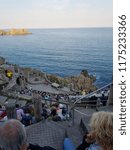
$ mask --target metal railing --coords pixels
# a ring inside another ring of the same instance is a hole
[[[111,83],[107,84],[108,85],[101,87],[103,88],[100,88],[97,90],[89,94],[85,95],[81,97],[72,104],[71,104],[67,102],[59,101],[59,102],[59,103],[64,104],[67,106],[67,110],[70,110],[68,112],[69,114],[72,110],[72,123],[74,126],[74,121],[75,115],[74,111],[75,111],[76,104],[84,98],[86,98],[86,99],[90,97],[94,94],[100,91],[101,91],[106,88],[112,85],[114,83]],[[89,104],[87,105],[92,106],[96,106],[97,100],[88,100],[85,102],[90,103],[92,102],[96,104],[91,104],[93,105]],[[78,110],[77,112],[81,113],[83,113]],[[58,102],[58,101],[50,101],[52,102]],[[3,110],[1,109],[0,109],[1,111]],[[49,101],[51,100],[47,100]]]
[[[95,91],[92,92],[86,95],[84,95],[76,101],[73,103],[75,104],[84,98],[87,98],[100,91],[112,85],[114,83],[110,83],[100,88]]]
[[[103,90],[103,89],[107,89],[106,88],[111,86],[113,83],[110,83],[100,88],[95,91],[83,96],[82,96],[74,102],[70,109],[70,112],[71,110],[73,115],[72,116],[72,125],[74,125],[74,121],[75,115],[74,111],[75,111],[76,104],[82,100],[82,99],[86,98],[86,99],[90,97],[96,93]],[[93,102],[97,103],[97,99],[96,101],[93,100],[89,101],[91,100],[87,100],[87,102]],[[98,104],[95,104],[96,108],[97,106],[96,105]],[[83,112],[77,111],[81,113]],[[103,101],[103,100],[102,99],[102,101]],[[106,101],[106,100],[105,99],[105,101]]]

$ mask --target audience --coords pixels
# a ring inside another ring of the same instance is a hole
[[[81,144],[76,148],[76,150],[112,150],[113,148],[113,115],[111,112],[107,112],[101,111],[102,112],[97,112],[93,114],[90,121],[90,125],[91,129],[90,133],[86,133]],[[26,131],[23,124],[19,121],[14,119],[10,119],[1,124],[0,129],[0,150],[56,150],[53,148],[48,146],[42,147],[28,143],[27,140]],[[74,147],[72,142],[68,139],[70,138],[66,138],[64,141],[64,150],[75,150],[75,147]],[[27,113],[24,114],[28,114],[28,111]]]

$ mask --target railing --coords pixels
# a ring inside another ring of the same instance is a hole
[[[75,116],[74,112],[75,110],[76,104],[82,100],[83,98],[87,98],[86,99],[90,97],[94,94],[98,92],[104,90],[102,89],[106,89],[106,88],[111,86],[112,85],[114,84],[112,83],[110,83],[100,88],[93,92],[91,92],[91,93],[80,97],[79,99],[75,101],[73,105],[71,106],[70,111],[72,111],[72,115],[73,113],[72,118],[72,125],[74,125],[74,120]],[[97,107],[99,107],[97,103],[97,101],[98,99],[95,101],[96,105],[95,104],[97,110]],[[85,102],[95,102],[93,100],[89,101],[88,100]],[[82,113],[82,112],[81,111],[81,113]]]
[[[67,110],[71,109],[70,110],[70,113],[72,110],[72,123],[74,126],[74,120],[75,116],[74,112],[75,110],[76,104],[84,98],[86,98],[86,99],[90,97],[94,94],[112,85],[114,83],[109,83],[111,84],[108,84],[105,86],[87,95],[83,96],[77,100],[71,105],[70,104],[70,103],[60,101],[59,102],[59,103],[64,104],[67,106]],[[91,101],[89,100],[88,102],[88,100],[85,102],[90,103],[92,102],[96,104],[95,105],[91,104],[93,105],[89,104],[87,105],[91,106],[95,106],[97,107],[100,105],[97,105],[97,99],[96,101],[92,100]],[[58,101],[54,101],[46,100],[44,101],[57,102],[58,102]],[[2,110],[1,108],[0,110]]]
[[[100,91],[112,85],[114,83],[110,83],[100,88],[95,91],[83,96],[73,103],[75,104],[84,98],[87,98]]]

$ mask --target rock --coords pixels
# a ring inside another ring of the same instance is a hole
[[[0,65],[5,64],[5,59],[2,57],[0,57]]]
[[[1,85],[5,84],[9,82],[9,79],[2,73],[0,73],[0,85]]]
[[[25,85],[27,82],[32,83],[33,80],[33,83],[43,83],[43,81],[46,81],[51,84],[51,83],[55,83],[58,84],[60,88],[66,87],[72,90],[73,91],[82,93],[84,91],[86,94],[97,89],[95,85],[93,85],[96,79],[94,76],[89,75],[87,70],[82,70],[80,74],[76,76],[65,77],[61,77],[54,75],[43,72],[35,69],[29,68],[24,68],[17,66],[19,65],[14,65],[14,69],[15,71],[21,73],[24,77],[25,81]],[[2,65],[5,61],[5,59],[4,58],[0,58],[0,62]],[[7,82],[6,79],[5,82]],[[3,75],[2,78],[3,80]]]
[[[85,77],[89,77],[88,71],[86,70],[82,70],[81,72],[81,76],[82,75]]]
[[[68,77],[68,82],[71,83],[74,89],[82,93],[83,90],[86,94],[90,92],[88,91],[92,91],[96,90],[96,86],[93,85],[93,82],[97,79],[94,77],[89,75],[87,71],[84,72],[83,70],[79,76],[73,76],[69,78]]]
[[[0,30],[0,35],[6,35],[6,31],[2,30]]]
[[[82,93],[82,91],[85,91],[86,94],[90,92],[88,91],[93,91],[97,89],[95,85],[93,85],[93,83],[96,79],[95,77],[88,74],[87,70],[83,70],[82,72],[81,70],[81,74],[77,76],[74,76],[63,78],[53,75],[51,75],[47,74],[47,77],[51,82],[56,83],[60,85],[60,87],[70,87],[71,89],[72,90],[77,91]]]
[[[23,35],[32,34],[25,29],[12,29],[8,31],[2,30],[0,30],[0,35]]]

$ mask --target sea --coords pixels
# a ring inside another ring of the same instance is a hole
[[[9,62],[13,64],[17,64],[23,67],[30,67],[38,69],[48,73],[54,74],[63,77],[75,75],[79,75],[82,70],[87,70],[89,74],[95,76],[97,80],[93,83],[98,87],[101,87],[112,82],[113,68],[113,28],[74,28],[60,29],[28,29],[32,34],[27,35],[15,36],[0,36],[0,56],[4,57]]]

